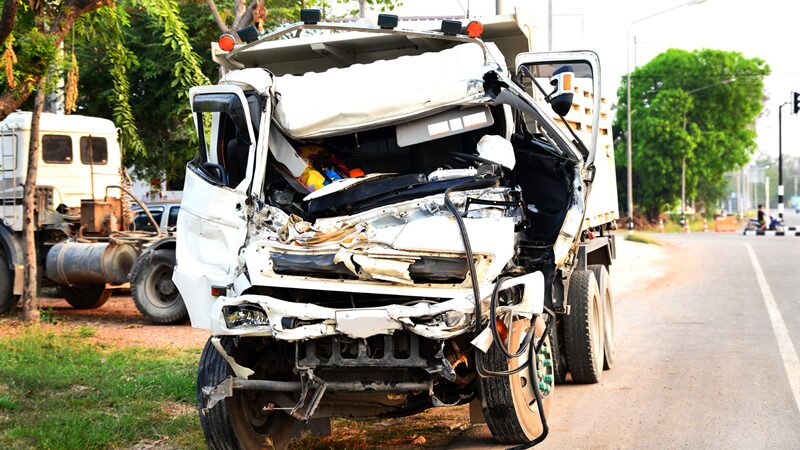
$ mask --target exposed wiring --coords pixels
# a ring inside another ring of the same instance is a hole
[[[497,329],[496,314],[496,307],[499,296],[500,286],[510,277],[503,277],[498,280],[491,295],[490,306],[490,319],[488,324],[493,336],[493,345],[497,346],[507,359],[517,358],[528,351],[528,360],[513,369],[505,371],[490,371],[483,368],[481,350],[476,347],[474,351],[476,370],[481,377],[494,376],[508,376],[523,371],[527,366],[533,385],[534,394],[543,430],[539,436],[527,443],[513,449],[525,449],[530,448],[542,442],[548,435],[549,429],[545,415],[542,396],[538,386],[538,378],[536,374],[538,363],[535,357],[548,335],[553,319],[548,320],[540,342],[536,345],[530,345],[535,334],[535,324],[531,324],[530,328],[523,339],[517,352],[512,354],[502,343]],[[473,187],[479,181],[469,181],[446,189],[444,193],[444,204],[453,215],[459,228],[468,264],[475,305],[475,315],[474,336],[477,337],[482,331],[482,302],[470,240],[461,213],[452,201],[449,196],[453,190]],[[511,334],[511,328],[507,333]]]

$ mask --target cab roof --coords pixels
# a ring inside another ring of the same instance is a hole
[[[264,41],[236,53],[236,61],[247,67],[264,67],[277,76],[291,74],[298,75],[310,72],[323,72],[332,68],[341,68],[356,64],[365,64],[380,60],[388,60],[451,48],[460,43],[427,37],[405,35],[399,29],[397,34],[379,34],[360,32],[326,33],[322,34],[305,32],[299,37]],[[506,67],[513,67],[515,55],[533,50],[533,18],[518,7],[514,14],[479,19],[484,26],[483,41],[494,43],[505,56]],[[212,54],[215,61],[229,69],[238,68],[226,59],[227,52],[220,49],[217,43],[212,43]],[[468,24],[464,21],[462,28]]]
[[[79,115],[69,115],[49,113],[42,112],[40,119],[40,130],[43,132],[70,132],[91,134],[98,135],[100,134],[117,136],[117,129],[112,121],[106,119],[95,117]],[[0,130],[5,131],[13,129],[25,131],[29,131],[32,117],[32,113],[27,111],[16,111],[5,118],[0,124]]]

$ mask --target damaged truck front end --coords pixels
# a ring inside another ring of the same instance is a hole
[[[593,150],[567,136],[510,74],[495,46],[465,36],[437,51],[300,75],[278,75],[257,66],[228,71],[217,86],[194,88],[190,94],[200,145],[199,156],[189,164],[178,231],[176,281],[195,327],[209,328],[212,336],[203,353],[197,382],[202,422],[210,447],[260,448],[268,439],[276,447],[285,446],[300,423],[337,416],[367,417],[411,414],[435,406],[462,404],[477,399],[496,437],[503,442],[529,442],[543,434],[553,386],[553,286],[575,261],[591,173],[587,163]]]

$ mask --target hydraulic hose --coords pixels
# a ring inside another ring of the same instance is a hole
[[[490,304],[490,317],[489,324],[493,337],[493,345],[498,346],[502,353],[509,359],[516,358],[528,350],[528,360],[517,368],[506,371],[488,371],[482,367],[481,351],[476,347],[474,351],[476,370],[481,377],[494,376],[509,376],[528,368],[533,385],[534,394],[542,426],[542,432],[539,436],[527,443],[513,448],[512,450],[528,449],[544,441],[550,431],[545,415],[542,396],[538,386],[538,378],[536,374],[538,363],[535,357],[547,336],[553,319],[548,320],[541,341],[536,345],[530,345],[535,333],[535,323],[531,326],[516,353],[511,353],[502,343],[497,329],[496,314],[496,308],[501,284],[509,278],[505,277],[498,280],[492,293]],[[480,182],[472,181],[453,186],[444,191],[444,203],[447,209],[453,214],[459,228],[466,255],[475,304],[475,319],[474,336],[477,337],[482,331],[481,327],[482,319],[482,302],[471,245],[467,230],[460,212],[448,195],[455,189],[463,189],[485,185],[485,179]]]

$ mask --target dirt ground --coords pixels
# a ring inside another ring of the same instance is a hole
[[[169,326],[148,324],[141,316],[127,292],[116,293],[103,307],[92,310],[74,310],[62,299],[41,299],[43,327],[77,327],[86,326],[96,330],[91,339],[115,346],[138,346],[169,349],[195,349],[200,352],[209,335],[207,330],[192,328],[189,323]],[[295,443],[294,448],[420,448],[445,448],[470,429],[468,406],[464,405],[452,408],[435,408],[411,417],[361,421],[335,420],[332,436],[322,438],[306,437]],[[654,284],[666,275],[665,264],[670,248],[625,241],[621,233],[616,241],[618,258],[612,268],[614,288],[617,293],[629,291],[638,286]],[[0,319],[0,334],[11,333],[22,325],[17,314]]]
[[[73,309],[64,299],[40,298],[40,306],[42,313],[42,327],[75,326],[88,326],[97,330],[92,339],[115,346],[138,346],[156,348],[185,349],[194,349],[201,350],[209,335],[208,330],[192,328],[188,322],[176,325],[151,325],[144,319],[136,308],[129,294],[123,291],[115,294],[100,308],[88,310]],[[15,313],[0,321],[0,334],[11,333],[21,322]]]

